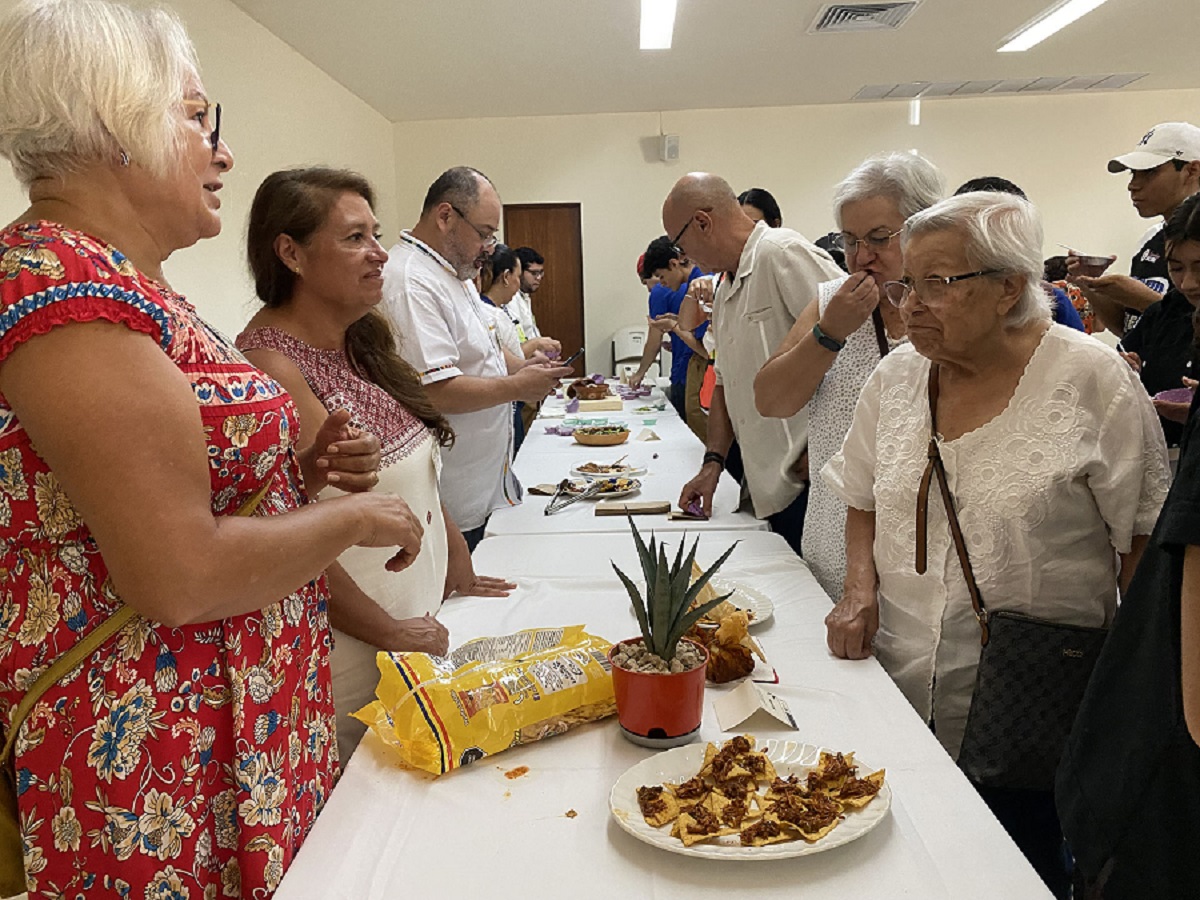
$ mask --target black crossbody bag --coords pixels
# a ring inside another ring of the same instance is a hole
[[[916,523],[916,572],[926,572],[928,503],[931,481],[936,475],[958,557],[981,631],[981,653],[958,764],[971,781],[987,787],[1045,791],[1053,789],[1055,772],[1092,671],[1105,640],[1108,629],[1060,624],[1013,612],[988,610],[976,583],[938,447],[936,417],[939,368],[933,364],[929,378],[931,430],[927,464],[918,493]]]

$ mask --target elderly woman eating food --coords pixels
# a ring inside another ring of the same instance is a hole
[[[1097,627],[1109,623],[1165,498],[1169,478],[1165,445],[1146,391],[1114,351],[1086,335],[1051,323],[1047,296],[1040,288],[1042,228],[1034,206],[1009,194],[971,193],[948,199],[910,218],[904,227],[904,278],[885,284],[886,298],[902,312],[910,344],[890,353],[867,380],[842,449],[821,472],[846,505],[847,572],[841,598],[826,619],[829,647],[836,656],[857,660],[873,652],[952,756],[959,757],[981,652],[980,630],[938,487],[930,492],[924,536],[917,527],[918,493],[927,467],[933,404],[936,412],[936,440],[976,581],[991,610],[1015,611],[1056,623]],[[980,792],[1046,881],[1061,895],[1066,885],[1055,855],[1061,842],[1051,792],[988,789]],[[924,543],[926,566],[918,564],[918,543]]]

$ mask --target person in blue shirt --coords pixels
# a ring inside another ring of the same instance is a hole
[[[658,278],[657,282],[649,291],[649,315],[652,320],[667,315],[678,316],[682,302],[693,280],[703,276],[701,270],[690,263],[679,248],[665,235],[650,242],[643,259],[642,274],[644,278]],[[689,419],[688,412],[689,406],[699,410],[699,393],[708,357],[701,341],[708,326],[707,320],[693,331],[685,331],[675,328],[670,333],[672,363],[671,367],[669,399],[679,414],[696,431],[696,426]]]

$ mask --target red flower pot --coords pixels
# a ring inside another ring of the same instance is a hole
[[[694,739],[700,726],[703,713],[707,651],[701,645],[683,638],[697,648],[703,657],[702,662],[691,670],[679,673],[648,673],[631,671],[612,663],[612,678],[619,722],[626,736],[636,743],[657,748],[682,745]],[[615,644],[609,654],[610,664],[617,649],[623,644],[642,644],[644,639],[639,637]]]

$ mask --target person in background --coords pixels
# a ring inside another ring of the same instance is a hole
[[[1055,286],[1047,279],[1043,278],[1043,287],[1052,297],[1052,321],[1080,331],[1085,331],[1084,324],[1074,304],[1066,291]],[[1004,178],[996,176],[987,176],[968,180],[955,191],[955,195],[983,191],[1009,193],[1027,200],[1028,198],[1024,191],[1014,183]]]
[[[376,489],[400,495],[425,525],[422,551],[410,567],[396,574],[384,568],[386,551],[352,547],[327,569],[331,592],[330,619],[335,630],[331,664],[340,759],[347,761],[366,729],[349,715],[372,701],[378,678],[376,651],[413,651],[444,655],[450,642],[447,630],[434,618],[444,599],[455,593],[505,597],[514,584],[475,574],[464,538],[441,503],[438,482],[441,449],[453,443],[454,435],[444,416],[433,407],[414,370],[395,353],[395,337],[376,309],[382,297],[382,270],[388,256],[378,241],[374,191],[362,175],[344,170],[309,168],[274,172],[260,185],[251,207],[247,235],[247,256],[262,307],[236,341],[248,359],[285,386],[301,416],[293,437],[298,447],[307,449],[315,435],[313,428],[329,410],[348,409],[353,426],[378,437],[383,447]]]
[[[521,327],[524,339],[522,350],[524,356],[529,359],[540,350],[551,360],[562,357],[561,342],[541,333],[533,309],[532,297],[541,289],[546,270],[544,257],[531,247],[519,247],[513,251],[521,264],[521,287],[509,306]],[[541,405],[520,401],[523,433],[528,433]]]
[[[1171,283],[1161,301],[1150,305],[1123,339],[1124,356],[1138,374],[1158,411],[1168,445],[1173,447],[1180,444],[1191,401],[1157,397],[1161,392],[1179,389],[1185,385],[1194,386],[1196,353],[1194,335],[1194,324],[1197,306],[1196,295],[1186,293],[1171,272],[1171,223],[1176,223],[1176,230],[1182,232],[1184,224],[1191,220],[1200,206],[1200,192],[1181,202],[1163,228],[1164,254]]]
[[[1062,255],[1047,258],[1044,262],[1043,279],[1055,289],[1065,293],[1079,316],[1085,333],[1090,334],[1097,334],[1104,331],[1104,326],[1097,319],[1091,305],[1078,286],[1068,280],[1067,256]]]
[[[480,271],[480,292],[482,301],[490,307],[501,346],[515,357],[524,358],[523,346],[525,334],[511,307],[520,288],[522,275],[522,264],[512,250],[503,244],[498,244]],[[514,455],[519,449],[525,437],[525,426],[523,420],[525,402],[519,400],[513,403]]]
[[[1185,426],[1178,472],[1136,574],[1124,597],[1092,675],[1059,769],[1056,786],[1057,808],[1083,884],[1075,896],[1092,900],[1132,900],[1191,897],[1196,890],[1196,861],[1200,856],[1200,523],[1200,418],[1193,413]],[[1171,283],[1194,306],[1200,306],[1200,203],[1195,195],[1179,206],[1164,227],[1164,246]]]
[[[513,401],[540,402],[573,369],[549,365],[541,353],[526,361],[500,347],[494,321],[472,281],[496,245],[502,208],[496,189],[483,174],[469,167],[454,167],[437,178],[427,192],[418,223],[391,249],[384,271],[384,297],[381,307],[397,335],[404,336],[397,350],[419,374],[433,405],[444,414],[458,439],[443,455],[442,499],[472,549],[481,540],[492,509],[522,502],[522,488],[510,469],[513,455]]]
[[[764,188],[751,188],[738,195],[737,200],[745,214],[753,221],[765,221],[768,227],[775,228],[782,227],[783,221],[782,214],[778,203],[772,194]]]
[[[1132,151],[1108,161],[1108,172],[1115,174],[1130,171],[1128,190],[1134,207],[1142,218],[1168,217],[1183,200],[1200,189],[1200,128],[1185,122],[1169,122],[1157,125],[1145,134]],[[1129,276],[1104,273],[1116,256],[1098,265],[1085,264],[1074,250],[1068,254],[1069,278],[1082,289],[1103,325],[1119,339],[1134,327],[1139,316],[1160,299],[1170,285],[1165,262],[1165,251],[1160,222],[1147,231],[1131,263]]]
[[[841,447],[864,383],[884,356],[904,339],[905,327],[901,311],[883,297],[883,284],[902,278],[903,266],[899,237],[907,218],[941,200],[945,189],[941,173],[921,156],[905,152],[893,152],[865,160],[834,188],[833,213],[852,273],[819,285],[817,301],[806,306],[788,335],[755,377],[755,406],[762,416],[787,417],[809,407],[809,469],[817,474]],[[801,554],[829,597],[839,597],[846,574],[845,536],[846,506],[819,477],[811,482]]]
[[[846,505],[847,574],[841,598],[826,619],[829,647],[838,658],[859,659],[874,654],[953,758],[958,758],[973,697],[981,648],[981,635],[945,507],[935,486],[922,505],[920,485],[928,485],[931,435],[937,443],[975,579],[990,611],[1009,610],[1057,623],[1095,628],[1110,623],[1166,496],[1169,475],[1166,448],[1146,394],[1115,351],[1098,341],[1050,321],[1049,298],[1041,286],[1043,231],[1034,206],[1008,193],[974,192],[949,198],[907,219],[903,236],[904,278],[884,286],[888,298],[902,310],[910,343],[889,354],[866,382],[842,449],[821,472]],[[981,796],[1054,894],[1065,899],[1069,886],[1051,783],[1029,791],[975,785]]]
[[[707,321],[687,330],[679,327],[678,320],[681,306],[691,286],[703,276],[664,235],[651,242],[643,256],[643,275],[658,278],[649,293],[649,321],[654,322],[664,316],[673,317],[662,322],[675,321],[670,336],[672,361],[669,399],[681,417],[698,437],[704,439],[706,418],[699,404],[699,395],[708,356],[702,342],[708,327]],[[640,368],[630,382],[639,384],[645,372]]]
[[[716,375],[704,458],[699,473],[684,486],[679,501],[681,508],[699,505],[705,515],[712,515],[712,499],[734,437],[741,447],[745,479],[756,516],[766,520],[799,554],[807,492],[807,475],[801,459],[807,445],[807,411],[782,419],[761,417],[754,406],[754,379],[773,349],[781,343],[822,283],[838,276],[840,270],[826,254],[794,231],[753,222],[745,213],[727,182],[711,173],[692,173],[678,180],[663,204],[663,225],[673,244],[705,270],[723,274],[713,301],[712,327],[716,336]]]
[[[330,673],[327,568],[351,545],[382,548],[380,565],[399,572],[419,556],[424,527],[400,497],[369,489],[379,462],[379,440],[351,432],[344,410],[312,421],[312,449],[299,453],[294,443],[297,409],[280,384],[255,368],[170,287],[162,266],[168,256],[220,232],[220,193],[235,159],[220,134],[221,108],[205,92],[193,45],[174,13],[93,0],[13,3],[0,20],[0,150],[29,194],[30,206],[0,233],[0,539],[5,639],[0,645],[0,719],[16,739],[11,764],[30,896],[145,897],[272,896],[328,798],[339,766]],[[38,673],[127,614],[126,623],[45,692],[23,724],[13,716]],[[360,491],[313,504],[308,498],[330,483]]]

